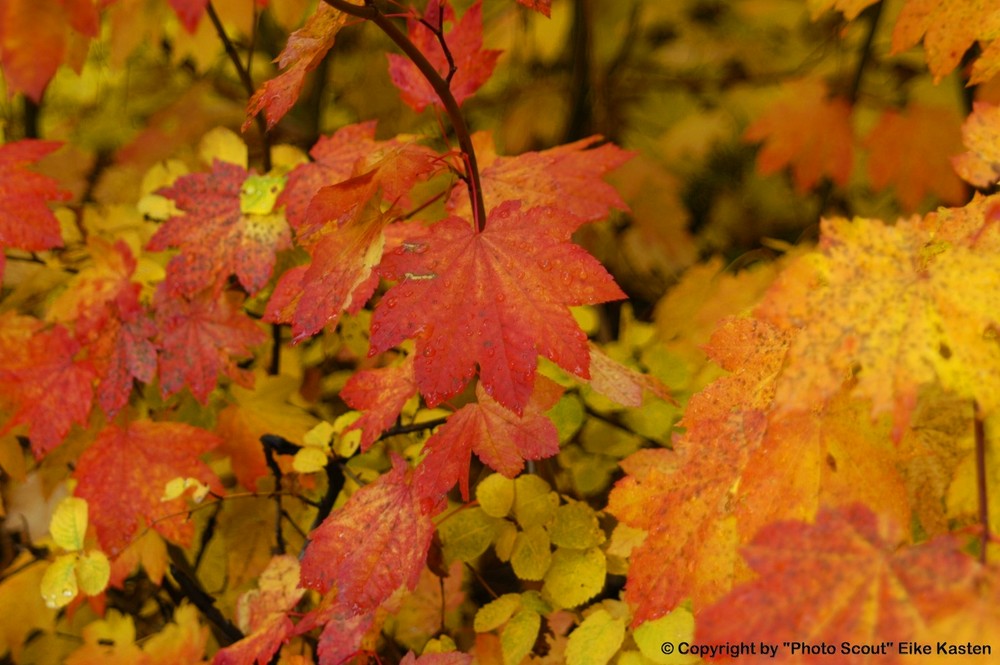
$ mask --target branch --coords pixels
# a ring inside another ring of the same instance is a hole
[[[367,5],[361,6],[351,4],[345,0],[323,0],[326,4],[346,14],[373,22],[395,43],[414,64],[423,75],[438,96],[451,121],[460,147],[468,167],[468,176],[467,185],[477,233],[485,230],[486,216],[479,171],[472,139],[457,102],[448,83],[437,71],[420,49],[385,15],[373,4],[373,0],[366,0]]]
[[[873,41],[878,27],[884,2],[879,2],[864,12],[868,14],[869,25],[869,29],[865,39],[848,98],[852,107],[857,101],[864,72],[871,58]]]
[[[987,562],[987,548],[991,538],[988,497],[986,455],[986,443],[984,417],[978,401],[974,405],[975,417],[974,421],[975,447],[979,515],[979,519],[982,531],[980,559],[984,566]]]
[[[181,593],[195,605],[216,630],[216,635],[222,646],[227,646],[244,638],[243,633],[225,617],[215,605],[215,599],[203,589],[196,577],[192,574],[190,565],[185,558],[182,550],[176,544],[168,543],[167,550],[171,560],[170,569],[171,575],[177,583]]]
[[[248,67],[244,66],[234,45],[227,34],[211,1],[206,4],[206,11],[222,42],[228,55],[234,66],[241,82],[248,95],[248,99],[254,95],[255,89]],[[272,169],[272,159],[269,134],[265,118],[258,114],[256,120],[261,136],[263,151],[263,162],[262,167],[265,173]]]

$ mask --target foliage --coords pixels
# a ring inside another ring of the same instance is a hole
[[[699,658],[664,645],[774,643],[780,660],[819,660],[780,648],[783,643],[991,645],[999,630],[996,533],[1000,526],[997,443],[1000,402],[1000,111],[1000,11],[973,0],[688,0],[684,2],[273,0],[0,0],[0,456],[0,657],[3,663],[404,663],[409,665],[694,663]]]

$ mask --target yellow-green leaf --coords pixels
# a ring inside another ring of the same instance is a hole
[[[330,460],[321,448],[310,446],[305,446],[296,452],[293,458],[293,469],[299,473],[313,473],[322,470]]]
[[[518,534],[515,540],[510,560],[515,574],[522,580],[537,581],[542,579],[549,567],[551,560],[551,551],[549,535],[542,526],[533,526]]]
[[[536,611],[522,609],[511,618],[501,635],[501,643],[504,665],[518,665],[532,650],[536,640],[541,623],[541,617]]]
[[[50,524],[50,533],[56,544],[63,549],[70,551],[80,551],[83,547],[88,521],[88,504],[84,499],[76,497],[68,497],[60,501],[53,514]]]
[[[587,503],[576,501],[558,507],[550,531],[550,538],[554,545],[576,549],[585,549],[602,544],[606,538],[604,533],[599,524],[596,512]]]
[[[240,206],[242,214],[268,215],[272,212],[278,196],[284,188],[285,180],[283,176],[250,175],[243,183],[240,194]]]
[[[81,555],[76,564],[76,574],[80,590],[89,597],[99,594],[107,587],[110,576],[110,564],[106,555],[98,550],[91,550]]]
[[[560,400],[547,414],[556,426],[560,442],[564,443],[570,440],[581,427],[585,419],[584,405],[576,394],[566,394]]]
[[[604,585],[606,574],[606,561],[604,553],[598,548],[583,550],[559,548],[553,555],[551,564],[544,580],[543,594],[559,607],[570,608],[582,604],[600,592]]]
[[[78,586],[75,571],[78,555],[74,553],[61,555],[47,568],[41,582],[41,594],[47,606],[54,609],[63,607],[70,603],[78,593]]]
[[[504,519],[498,526],[495,539],[494,550],[498,559],[506,563],[510,560],[517,537],[520,532],[514,524]]]
[[[444,546],[445,556],[449,562],[456,559],[466,562],[471,562],[485,552],[494,539],[500,520],[487,515],[479,506],[471,509],[459,511],[442,522],[439,529]]]
[[[552,491],[547,482],[535,475],[522,475],[515,480],[514,489],[514,514],[519,525],[524,529],[538,525],[544,525],[554,516],[555,510],[558,505],[558,495]]]
[[[474,621],[474,630],[479,633],[490,631],[500,626],[508,621],[516,610],[521,607],[521,599],[519,595],[511,593],[503,595],[480,608],[477,612]]]
[[[633,631],[633,636],[642,654],[648,659],[659,665],[686,665],[698,661],[698,657],[690,654],[680,654],[676,647],[681,642],[693,643],[694,635],[694,619],[690,611],[683,607],[678,607],[659,619],[645,622]],[[665,643],[670,643],[674,648],[673,653],[667,655],[661,647]]]
[[[476,488],[476,497],[481,508],[489,515],[496,517],[506,517],[512,507],[514,499],[514,481],[500,474],[496,473],[485,478]]]
[[[623,642],[625,634],[625,620],[621,618],[613,618],[607,610],[599,609],[585,619],[569,637],[566,653],[567,665],[604,665],[609,662]]]

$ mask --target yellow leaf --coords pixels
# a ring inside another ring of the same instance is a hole
[[[500,518],[506,517],[512,507],[514,498],[514,481],[499,474],[492,474],[479,483],[476,489],[476,497],[481,508],[489,515]]]
[[[106,555],[98,550],[91,550],[79,556],[76,566],[76,575],[80,589],[85,595],[92,596],[99,594],[107,587],[110,576],[110,564]]]
[[[76,497],[67,497],[62,500],[55,509],[50,524],[50,534],[57,545],[63,549],[72,552],[82,550],[88,522],[88,506],[86,500]]]
[[[504,519],[498,526],[495,538],[494,550],[499,560],[507,563],[511,558],[516,540],[520,532],[514,524]]]
[[[551,562],[550,536],[542,526],[533,526],[518,534],[515,540],[510,560],[515,574],[522,580],[537,581],[543,578]]]
[[[541,624],[541,617],[536,611],[522,609],[511,618],[501,635],[501,643],[504,665],[518,665],[533,649]]]
[[[558,508],[550,530],[550,538],[554,545],[576,549],[585,549],[602,544],[606,538],[599,525],[596,512],[585,502],[574,501]]]
[[[575,550],[559,548],[553,555],[551,564],[544,580],[543,594],[559,607],[570,608],[582,604],[600,592],[604,585],[606,573],[606,561],[604,553],[598,547],[585,550]]]
[[[474,630],[478,633],[490,631],[506,623],[521,605],[520,595],[511,593],[505,594],[481,607],[477,612],[474,621]]]
[[[27,565],[33,558],[27,551],[12,562],[8,570],[19,570],[19,572],[7,575],[0,583],[0,631],[0,655],[9,652],[14,663],[21,663],[21,653],[30,634],[36,631],[51,632],[54,628],[56,613],[54,609],[47,606],[38,590],[46,570],[45,566],[35,565]]]
[[[329,450],[331,442],[336,432],[334,425],[326,421],[322,421],[310,429],[302,438],[304,446],[314,447],[323,450]]]
[[[569,637],[566,653],[567,665],[604,665],[610,661],[623,642],[625,634],[625,620],[621,618],[613,618],[607,610],[599,609],[585,619]]]
[[[321,470],[325,467],[329,460],[326,454],[319,448],[311,446],[306,446],[297,451],[293,459],[293,469],[299,473],[313,473]]]
[[[350,411],[337,417],[333,423],[333,427],[336,434],[333,444],[333,449],[336,454],[343,458],[349,458],[359,449],[362,436],[361,430],[352,430],[345,432],[345,429],[356,421],[361,417],[361,413],[356,411]]]
[[[681,642],[694,642],[694,619],[690,611],[683,607],[679,607],[666,615],[656,620],[645,622],[633,631],[633,636],[642,654],[650,660],[659,665],[687,665],[698,661],[699,657],[689,654],[681,654],[676,647]],[[661,647],[664,643],[670,643],[674,648],[673,653],[667,655]]]
[[[189,489],[193,490],[191,494],[192,498],[196,503],[200,503],[210,491],[209,487],[195,478],[191,477],[176,477],[167,482],[161,501],[170,501],[184,495]]]
[[[211,164],[216,160],[232,163],[245,168],[247,164],[247,148],[245,142],[233,131],[223,127],[218,127],[211,130],[204,135],[199,146],[199,155],[206,164]]]
[[[41,582],[41,594],[47,606],[54,609],[66,606],[78,595],[78,587],[75,570],[78,554],[65,554],[58,557],[47,568]]]
[[[515,479],[514,492],[514,514],[519,525],[524,529],[537,525],[544,525],[553,517],[559,500],[557,494],[551,490],[547,482],[535,475],[523,475]]]
[[[444,550],[446,558],[449,562],[456,559],[466,562],[472,561],[485,552],[494,539],[500,520],[487,515],[479,506],[471,509],[459,511],[442,522],[439,529],[444,545]]]

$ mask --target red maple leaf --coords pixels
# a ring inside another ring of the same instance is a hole
[[[183,546],[190,545],[195,532],[194,525],[185,519],[186,500],[182,497],[166,501],[161,500],[167,483],[176,477],[195,478],[221,493],[222,489],[217,477],[198,457],[221,443],[215,435],[187,424],[145,421],[137,421],[124,428],[110,423],[99,433],[94,443],[80,455],[74,475],[78,483],[74,494],[87,500],[91,508],[90,516],[103,550],[113,557],[127,546],[138,528],[145,524],[153,527],[164,537]]]
[[[481,383],[477,388],[478,403],[468,404],[452,415],[424,445],[426,456],[416,470],[414,484],[418,495],[434,498],[442,496],[458,482],[464,499],[468,501],[469,462],[473,451],[488,466],[509,478],[514,478],[523,470],[525,460],[537,460],[559,454],[559,436],[554,424],[544,413],[559,400],[562,390],[557,384],[543,377],[535,383],[535,391],[522,416],[518,416],[492,399],[483,389]]]
[[[266,340],[266,334],[240,308],[239,295],[230,292],[214,295],[206,291],[192,298],[170,296],[162,284],[154,298],[156,324],[158,331],[157,344],[160,349],[158,364],[162,395],[168,396],[177,392],[186,385],[200,402],[206,403],[210,392],[215,388],[220,371],[241,385],[252,386],[252,374],[238,367],[235,360],[252,356],[252,348]]]
[[[169,3],[176,13],[186,31],[193,34],[201,17],[205,11],[208,0],[169,0]]]
[[[362,451],[366,451],[379,436],[395,422],[407,400],[417,392],[414,380],[412,356],[408,356],[403,362],[395,366],[372,370],[364,370],[353,374],[339,394],[341,399],[353,409],[364,411],[363,415],[350,426],[349,430],[360,429],[362,433],[361,445]]]
[[[5,262],[2,249],[10,247],[32,251],[42,250],[63,245],[58,221],[47,205],[47,201],[67,200],[71,193],[60,190],[58,183],[51,178],[31,171],[25,167],[57,149],[61,144],[57,142],[32,140],[23,140],[0,146],[0,280],[3,275]]]
[[[625,297],[602,265],[580,247],[570,242],[570,236],[584,221],[544,207],[522,210],[519,203],[510,201],[491,211],[484,231],[478,234],[468,221],[453,216],[430,227],[385,256],[380,271],[386,278],[401,281],[387,292],[375,309],[371,329],[371,354],[382,352],[408,338],[416,338],[415,374],[417,386],[429,405],[434,406],[460,392],[478,369],[484,390],[498,402],[520,415],[532,392],[539,353],[580,378],[588,378],[589,356],[587,337],[574,320],[567,306],[598,303]]]
[[[539,12],[545,16],[550,18],[551,12],[551,0],[517,0],[519,4]]]
[[[252,294],[260,290],[270,278],[274,265],[276,252],[291,247],[290,229],[280,214],[242,213],[240,191],[250,173],[238,165],[216,160],[211,173],[196,173],[182,176],[171,186],[157,192],[173,200],[186,214],[170,218],[157,230],[147,246],[150,250],[161,251],[171,247],[179,247],[181,252],[168,263],[166,285],[171,294],[191,296],[206,288],[212,288],[216,293],[222,290],[230,274],[235,274],[244,288]]]
[[[264,110],[269,130],[274,127],[296,102],[303,86],[305,75],[317,67],[334,43],[336,35],[346,22],[347,15],[321,2],[302,28],[292,32],[276,62],[284,71],[276,77],[265,82],[252,96],[247,106],[247,116],[242,127],[243,132],[248,130],[254,116]]]
[[[430,0],[422,19],[415,16],[408,17],[408,34],[410,39],[427,58],[441,76],[449,81],[449,89],[459,105],[482,86],[491,75],[501,51],[482,48],[482,2],[479,0],[468,9],[459,21],[455,22],[454,10],[447,4],[447,0]],[[403,101],[418,113],[430,105],[443,106],[437,94],[417,67],[408,57],[388,53],[390,78],[400,90]],[[451,58],[450,62],[435,31],[444,34],[444,22],[453,22],[454,26],[444,37]],[[451,73],[451,62],[455,68]]]
[[[634,153],[623,150],[610,143],[602,143],[603,137],[593,136],[543,151],[523,153],[513,157],[500,157],[496,155],[492,137],[484,131],[475,135],[477,158],[481,168],[482,192],[487,211],[508,200],[520,200],[522,207],[550,206],[590,222],[607,218],[612,208],[627,210],[627,205],[614,187],[603,180],[604,176],[632,158]],[[461,185],[453,189],[448,202],[448,211],[461,216],[470,216],[467,188]]]
[[[775,644],[792,641],[827,642],[839,646],[843,641],[858,645],[911,639],[927,632],[930,621],[968,603],[975,592],[973,582],[978,566],[948,535],[916,546],[899,547],[904,540],[902,529],[860,504],[845,509],[820,511],[814,524],[795,521],[773,523],[761,530],[751,544],[742,549],[744,557],[759,577],[738,587],[697,616],[697,642],[707,645],[760,639]],[[792,659],[799,663],[824,663],[830,656],[817,653]],[[854,663],[872,662],[870,655],[840,656],[837,662]],[[897,649],[890,649],[884,662],[900,662]]]
[[[63,325],[44,330],[41,322],[31,318],[7,314],[0,318],[0,402],[13,412],[0,433],[20,424],[27,424],[33,452],[39,459],[61,443],[74,423],[86,424],[93,400],[94,369],[89,361],[75,359],[82,347]]]
[[[342,508],[330,515],[311,535],[311,540],[302,559],[302,578],[304,586],[326,593],[336,584],[338,604],[361,613],[373,610],[402,585],[414,588],[424,566],[435,528],[431,518],[440,511],[441,505],[420,498],[412,487],[405,462],[400,457],[393,457],[393,470],[357,491]]]
[[[9,93],[23,92],[36,102],[40,101],[46,87],[60,65],[65,61],[79,71],[87,52],[72,43],[80,38],[74,32],[85,37],[96,37],[99,27],[98,8],[89,0],[4,0],[0,5],[0,59]]]

